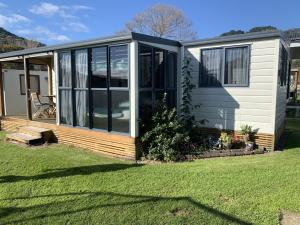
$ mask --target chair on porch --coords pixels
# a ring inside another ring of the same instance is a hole
[[[33,116],[33,119],[36,119],[41,117],[48,118],[49,118],[49,114],[50,104],[48,103],[43,103],[40,101],[39,94],[37,92],[33,92],[32,94],[31,92],[31,98],[33,105],[36,110],[36,111]]]

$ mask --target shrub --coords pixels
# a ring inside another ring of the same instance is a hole
[[[141,141],[144,149],[145,147],[148,151],[148,155],[147,155],[149,159],[165,161],[175,161],[179,159],[183,154],[185,144],[186,146],[189,142],[189,135],[185,132],[184,127],[180,122],[177,117],[176,109],[174,108],[169,110],[166,105],[166,93],[163,99],[159,104],[156,112],[153,116],[151,120],[152,125],[148,131],[141,137]]]

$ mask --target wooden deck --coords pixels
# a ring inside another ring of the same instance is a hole
[[[135,139],[127,136],[117,134],[101,132],[101,131],[88,130],[73,127],[59,126],[55,124],[55,120],[49,121],[32,121],[19,117],[5,117],[1,119],[1,130],[8,132],[16,132],[19,127],[24,126],[33,126],[43,128],[51,129],[55,135],[58,143],[60,143],[83,148],[101,153],[106,155],[120,158],[124,158],[134,160],[136,159],[136,143]]]

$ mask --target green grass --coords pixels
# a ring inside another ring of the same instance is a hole
[[[278,216],[281,209],[300,213],[300,121],[291,118],[288,122],[289,127],[287,147],[286,151],[262,155],[227,158],[221,158],[182,163],[140,166],[124,161],[109,159],[84,151],[61,145],[54,145],[49,147],[29,149],[6,143],[1,140],[0,149],[0,224],[106,224],[228,224],[278,224]],[[5,133],[0,133],[2,140]]]

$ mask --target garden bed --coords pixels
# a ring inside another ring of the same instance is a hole
[[[251,150],[247,150],[243,148],[244,149],[239,149],[221,150],[214,150],[204,151],[203,153],[190,155],[186,155],[186,159],[188,160],[199,159],[209,158],[218,157],[239,156],[247,155],[262,154],[268,152],[262,149]]]

